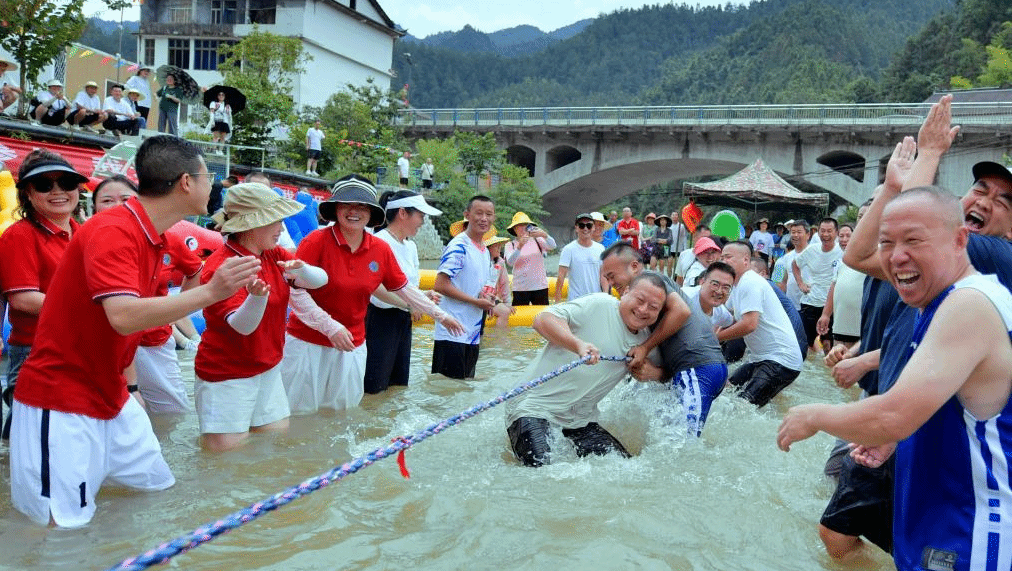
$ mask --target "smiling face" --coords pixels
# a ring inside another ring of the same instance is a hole
[[[824,247],[832,248],[833,244],[836,240],[837,236],[837,229],[835,224],[829,221],[820,223],[818,230],[818,234],[821,242]]]
[[[131,198],[137,196],[137,193],[127,185],[117,181],[113,181],[105,184],[95,193],[95,214],[126,203]]]
[[[751,259],[751,251],[744,245],[732,242],[726,245],[723,249],[721,255],[721,261],[731,266],[734,270],[736,274],[735,284],[740,279],[743,273],[750,269]]]
[[[704,267],[707,267],[714,262],[719,260],[721,257],[721,250],[713,248],[711,248],[697,255],[696,257]]]
[[[399,228],[405,237],[411,237],[415,236],[424,222],[425,214],[418,210],[408,210],[403,208],[398,210],[394,223]]]
[[[879,232],[879,249],[880,261],[884,271],[904,302],[913,307],[924,308],[959,277],[970,266],[965,250],[969,229],[964,226],[954,199],[948,204],[923,195],[906,197],[902,195],[903,200],[895,199],[884,209]]]
[[[493,202],[481,200],[474,200],[464,214],[464,219],[468,221],[467,233],[477,240],[481,238],[491,227],[495,218],[495,211]]]
[[[592,240],[596,224],[592,219],[582,218],[575,222],[575,227],[578,239],[583,241]]]
[[[1012,228],[1012,182],[1000,177],[991,175],[985,175],[975,182],[961,200],[964,217],[964,223],[970,232],[991,236],[1005,236]]]
[[[352,203],[337,203],[336,208],[336,217],[339,228],[346,234],[351,234],[364,232],[365,227],[369,221],[371,214],[370,207],[364,204]]]
[[[646,279],[642,279],[629,288],[622,296],[619,305],[620,315],[625,325],[632,331],[638,331],[655,323],[665,303],[666,293],[664,289],[656,286]]]
[[[245,246],[253,253],[258,254],[272,249],[276,247],[282,230],[282,221],[278,221],[267,225],[252,229],[241,233],[240,239]]]
[[[807,244],[808,234],[807,230],[804,225],[794,225],[790,227],[791,243],[797,248]]]
[[[601,273],[608,282],[610,286],[620,292],[624,292],[633,278],[642,272],[642,268],[638,261],[634,260],[629,260],[622,256],[618,255],[613,255],[602,261]]]
[[[55,182],[62,179],[67,180],[67,173],[58,171],[44,173],[32,178],[29,182],[30,189],[28,193],[28,198],[35,212],[39,215],[53,221],[63,220],[71,216],[77,207],[80,195],[77,185],[72,185],[72,188],[65,188],[58,182],[54,183],[52,189],[47,193],[38,192],[32,182],[37,178],[45,178]]]
[[[734,279],[729,273],[720,270],[714,269],[701,282],[699,294],[700,305],[709,313],[713,307],[722,305],[727,299],[730,291],[734,283]]]

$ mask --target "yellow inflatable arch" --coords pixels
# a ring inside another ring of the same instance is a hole
[[[14,212],[17,206],[17,192],[11,171],[0,171],[0,235],[15,222]]]

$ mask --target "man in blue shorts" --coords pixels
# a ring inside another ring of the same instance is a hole
[[[634,278],[640,275],[655,275],[665,283],[666,295],[664,311],[650,339],[657,340],[663,368],[658,368],[646,359],[632,361],[629,366],[638,379],[664,379],[675,390],[682,404],[688,433],[693,436],[700,436],[713,400],[720,394],[727,379],[727,367],[719,344],[714,335],[710,320],[697,303],[691,304],[679,286],[668,276],[645,270],[636,249],[627,242],[617,242],[602,253],[602,274],[612,287],[623,293]],[[644,355],[655,346],[648,340],[635,349],[632,354]]]
[[[893,198],[882,213],[879,237],[881,266],[905,303],[921,310],[915,325],[905,365],[895,385],[886,393],[844,405],[804,405],[790,409],[779,430],[778,445],[784,450],[821,430],[859,444],[854,458],[868,465],[880,464],[896,449],[896,466],[893,554],[898,569],[1002,569],[1012,567],[1012,521],[1008,511],[1012,498],[1005,469],[1012,457],[1012,373],[1012,294],[992,276],[982,276],[972,266],[966,251],[969,233],[959,201],[942,188],[922,186]]]

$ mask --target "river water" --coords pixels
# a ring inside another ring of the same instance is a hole
[[[890,558],[880,552],[856,566],[837,565],[825,555],[815,527],[834,487],[821,471],[833,439],[821,433],[784,454],[775,447],[775,432],[787,407],[804,402],[842,402],[856,396],[834,386],[821,362],[811,357],[798,380],[761,412],[726,393],[715,402],[701,440],[687,440],[672,408],[668,391],[656,384],[622,383],[602,404],[602,422],[635,454],[629,461],[614,456],[579,459],[559,434],[555,464],[537,469],[520,467],[509,451],[501,407],[494,408],[410,448],[405,455],[412,478],[403,479],[391,457],[156,567],[193,570],[478,569],[571,570],[598,569],[693,570],[893,569]],[[98,498],[98,514],[87,528],[72,530],[44,529],[31,524],[10,506],[7,447],[0,448],[0,569],[104,569],[390,442],[392,438],[414,432],[527,381],[520,374],[542,343],[530,328],[487,332],[475,380],[462,382],[426,374],[431,355],[431,327],[416,327],[411,386],[366,398],[356,410],[294,418],[288,435],[258,436],[241,450],[219,455],[204,453],[198,448],[195,416],[158,420],[155,427],[178,483],[167,491],[145,494],[105,486]],[[192,380],[192,357],[183,362],[184,374]]]

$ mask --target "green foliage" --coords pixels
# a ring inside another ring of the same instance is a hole
[[[294,120],[293,78],[304,72],[305,65],[311,57],[303,52],[300,40],[264,32],[254,25],[253,31],[236,44],[222,48],[227,59],[219,68],[224,77],[223,84],[235,87],[247,96],[247,106],[244,112],[235,114],[233,121],[233,133],[230,143],[266,148],[272,143],[271,130],[278,124],[289,124]],[[252,164],[260,164],[259,152],[244,153],[240,151],[237,161]]]
[[[431,158],[433,162],[435,183],[448,181],[450,176],[459,163],[458,152],[454,140],[450,139],[424,139],[415,141],[416,153],[412,158],[413,163],[416,159],[418,165],[423,164],[427,158]]]
[[[76,41],[83,45],[112,54],[119,53],[124,60],[131,61],[137,61],[137,41],[134,35],[139,29],[139,22],[124,22],[122,33],[119,28],[119,22],[109,22],[93,17],[87,19],[86,27],[81,35]],[[128,8],[130,3],[126,3]]]
[[[481,135],[468,131],[457,131],[453,137],[457,150],[459,163],[465,174],[477,176],[485,172],[498,172],[501,164],[505,162],[504,157],[504,152],[498,149],[493,132]]]
[[[503,164],[499,173],[500,179],[498,184],[489,189],[488,194],[493,200],[496,206],[496,225],[502,234],[516,212],[521,211],[525,213],[537,223],[542,216],[549,214],[543,209],[540,193],[525,168],[509,164]]]
[[[83,0],[0,0],[0,9],[4,22],[0,29],[0,46],[10,53],[19,65],[20,83],[26,95],[31,92],[31,86],[38,83],[38,76],[41,70],[65,50],[67,45],[80,36],[86,24],[82,12]],[[18,99],[18,116],[26,116],[29,96]]]

